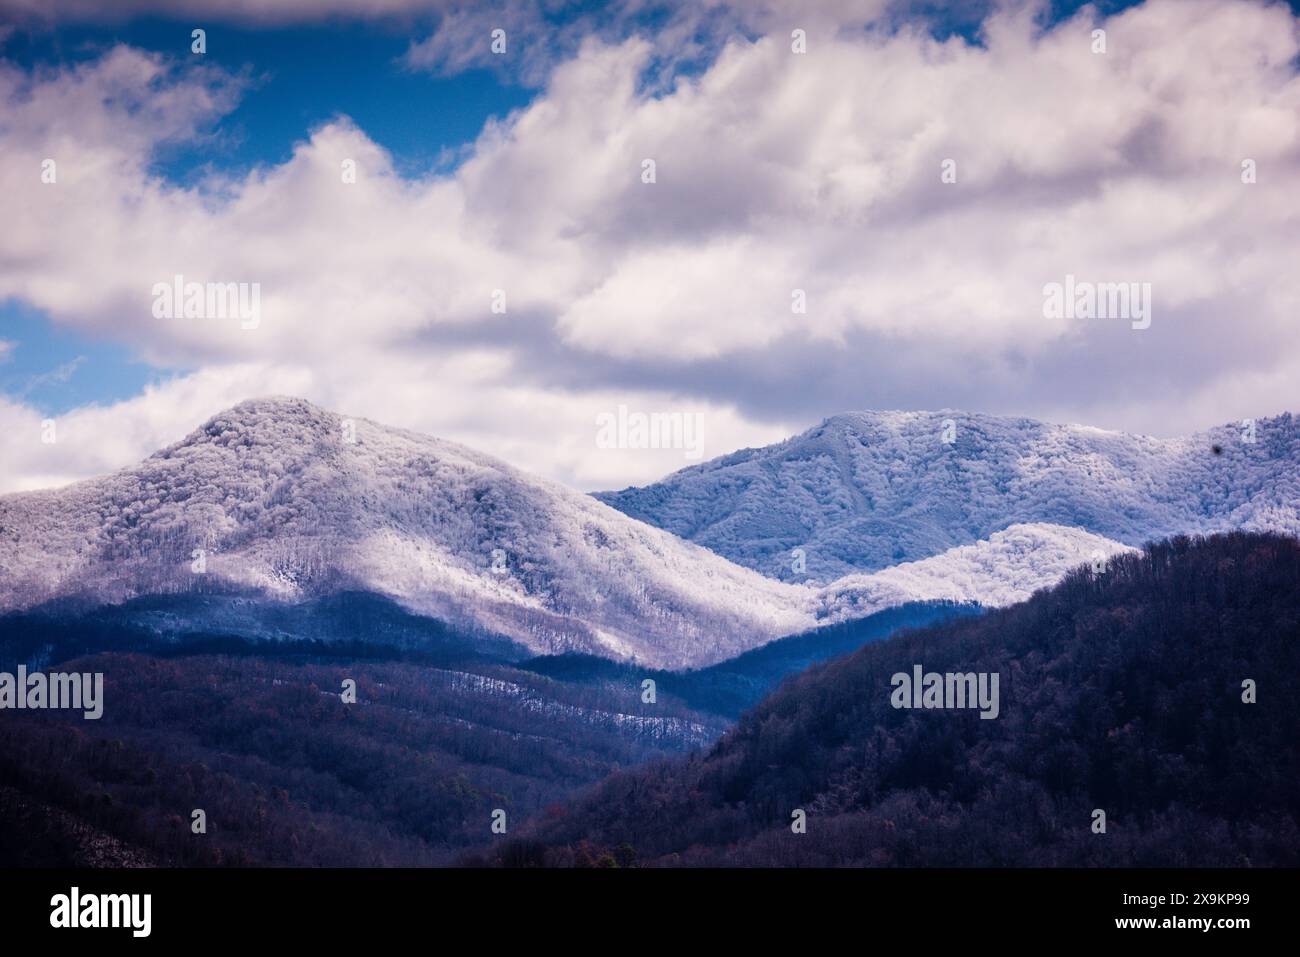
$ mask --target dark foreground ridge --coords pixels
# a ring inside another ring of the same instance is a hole
[[[379,866],[443,864],[489,838],[496,809],[505,810],[511,832],[530,817],[601,780],[613,770],[711,745],[735,717],[792,672],[895,632],[977,609],[941,604],[908,606],[779,641],[714,668],[684,673],[654,672],[581,656],[532,659],[514,643],[410,614],[381,595],[350,593],[289,605],[244,594],[152,595],[87,611],[53,607],[0,617],[0,673],[39,669],[104,674],[104,714],[88,722],[79,711],[0,711],[0,866],[198,866],[215,865]],[[344,679],[357,681],[357,704],[339,700]],[[649,676],[660,684],[654,702],[642,700],[642,682]],[[207,832],[192,832],[194,809],[206,813]]]
[[[709,743],[723,731],[721,720],[693,712],[664,696],[652,710],[632,694],[570,685],[475,658],[447,667],[402,660],[341,660],[321,655],[325,648],[301,642],[255,652],[159,656],[110,650],[61,663],[61,672],[103,672],[106,706],[101,720],[87,721],[79,711],[6,711],[0,714],[0,867],[270,866],[343,867],[425,866],[448,863],[459,850],[490,836],[494,809],[505,811],[512,826],[616,769]],[[356,704],[341,701],[344,680],[356,681]],[[193,811],[203,811],[206,831],[195,834]]]
[[[1300,855],[1300,542],[1280,536],[1236,533],[1204,539],[1177,538],[1113,560],[1101,575],[1082,568],[1056,587],[1012,608],[946,623],[873,644],[793,678],[749,713],[706,754],[615,774],[576,803],[550,812],[525,835],[487,849],[482,860],[514,865],[1129,866],[1295,866]],[[891,676],[920,664],[928,672],[987,672],[1000,674],[1000,714],[984,721],[975,710],[904,710],[891,706]],[[793,833],[792,814],[806,814],[806,833]],[[1258,703],[1244,701],[1246,681],[1253,682]],[[1097,810],[1105,812],[1105,832],[1097,832]]]

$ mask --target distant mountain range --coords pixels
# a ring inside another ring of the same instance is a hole
[[[240,612],[238,601],[294,603],[364,592],[396,601],[408,611],[543,655],[582,653],[659,668],[702,667],[729,659],[777,638],[914,601],[938,600],[996,606],[1023,599],[1076,565],[1120,553],[1124,547],[1086,529],[993,521],[997,503],[981,509],[991,530],[986,539],[921,555],[913,563],[843,578],[824,587],[808,581],[777,581],[583,495],[451,442],[329,413],[299,399],[273,398],[244,402],[133,468],[65,488],[0,497],[0,611],[77,613],[144,597],[175,594],[227,596],[201,612],[245,635],[250,621],[273,622],[278,612]],[[914,515],[882,512],[877,521],[906,541]],[[809,569],[820,560],[811,547]]]
[[[1223,426],[1185,438],[1163,439],[1023,419],[945,411],[937,412],[857,412],[838,415],[797,436],[765,448],[742,450],[680,471],[653,485],[596,495],[631,516],[664,529],[775,579],[796,581],[790,553],[802,549],[807,575],[824,582],[858,571],[874,571],[980,541],[1016,523],[1042,523],[1079,528],[1131,546],[1172,535],[1243,529],[1300,533],[1300,425],[1291,414]]]

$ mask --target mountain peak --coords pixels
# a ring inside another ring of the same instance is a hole
[[[225,414],[230,416],[261,415],[305,415],[317,418],[322,418],[334,414],[302,397],[280,394],[269,394],[244,400],[226,410]]]
[[[599,494],[600,499],[634,517],[677,534],[774,578],[795,579],[791,556],[797,549],[804,555],[806,574],[825,582],[856,571],[878,570],[986,539],[1013,523],[1042,523],[1083,528],[1133,547],[1170,535],[1233,529],[1300,532],[1300,432],[1289,414],[1220,427],[1192,437],[1167,439],[954,410],[931,412],[867,411],[842,413],[782,442],[693,465],[649,486]]]
[[[196,431],[209,434],[221,427],[247,429],[263,428],[272,423],[278,422],[299,427],[307,432],[336,425],[341,417],[305,399],[286,395],[269,395],[245,400],[215,415]]]
[[[273,444],[289,447],[317,441],[327,433],[337,431],[340,417],[321,408],[304,399],[279,394],[245,400],[214,415],[181,440],[155,453],[149,460],[172,458],[184,450],[205,445],[224,446],[228,445]]]
[[[27,608],[53,598],[76,596],[92,603],[115,603],[143,594],[236,589],[291,601],[356,588],[399,599],[409,609],[456,625],[516,639],[537,653],[584,652],[666,666],[712,662],[814,623],[808,589],[774,582],[658,529],[634,521],[588,496],[530,476],[492,458],[443,440],[329,412],[301,399],[277,396],[250,400],[214,416],[190,435],[131,469],[38,496],[0,496],[0,609]]]

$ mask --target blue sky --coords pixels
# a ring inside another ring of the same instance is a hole
[[[489,116],[501,116],[527,103],[533,92],[487,69],[474,69],[456,76],[439,76],[405,67],[400,61],[411,42],[409,34],[391,27],[351,22],[259,29],[219,23],[207,25],[207,60],[233,71],[248,71],[253,83],[236,109],[220,121],[214,139],[199,148],[169,151],[157,164],[159,173],[183,181],[206,163],[225,169],[284,162],[305,132],[339,114],[348,115],[397,157],[404,169],[419,173],[438,165],[445,151],[455,151],[475,138]],[[92,58],[106,47],[120,43],[169,55],[187,51],[194,22],[147,17],[117,27],[78,27],[49,32],[22,32],[10,40],[5,53],[24,68]]]
[[[1287,339],[1286,227],[1300,171],[1296,129],[1298,24],[1289,6],[1241,0],[988,3],[758,0],[733,7],[700,3],[542,5],[530,0],[460,6],[452,0],[203,0],[51,1],[37,20],[23,0],[0,0],[0,95],[9,99],[0,133],[0,213],[20,228],[0,244],[0,425],[16,436],[47,415],[85,424],[85,442],[55,451],[8,444],[0,490],[70,479],[127,464],[239,398],[274,390],[456,439],[585,489],[652,480],[683,462],[592,448],[592,420],[614,406],[706,412],[712,455],[774,440],[849,408],[962,408],[1168,435],[1291,408],[1300,355]],[[1110,281],[1151,280],[1160,292],[1156,322],[1141,339],[1114,325],[1051,325],[1038,312],[1040,289],[1068,273]],[[176,272],[260,285],[268,320],[256,334],[150,317],[147,291]],[[38,186],[32,171],[51,153],[61,162],[58,188]],[[338,189],[339,161],[356,158],[364,174],[357,190]],[[956,189],[942,189],[935,169],[952,156],[963,170]],[[507,57],[488,53],[488,32],[503,24],[511,39]],[[791,58],[790,25],[808,28],[808,56]],[[640,179],[642,157],[655,155],[662,175],[650,191]],[[120,422],[113,444],[94,441],[89,422]],[[795,286],[814,304],[805,318],[788,315]],[[1261,163],[1260,180],[1242,191],[1242,158]],[[495,288],[511,293],[506,317],[485,307]],[[203,58],[188,50],[195,25],[208,31]],[[1111,49],[1089,51],[1095,27],[1106,27]]]
[[[49,415],[59,415],[86,404],[122,401],[140,393],[147,384],[161,380],[179,371],[155,369],[134,358],[131,348],[121,343],[76,333],[53,324],[42,314],[20,302],[8,301],[0,306],[0,327],[11,347],[0,367],[0,388],[4,393]]]

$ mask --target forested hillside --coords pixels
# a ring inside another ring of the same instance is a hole
[[[1300,864],[1300,542],[1280,536],[1235,533],[1203,540],[1179,538],[1116,557],[1100,575],[1085,567],[1023,604],[880,641],[796,677],[754,709],[706,755],[614,775],[583,799],[553,814],[509,849],[508,861],[557,865],[625,862],[698,865],[896,865],[1243,866]],[[919,664],[931,672],[999,672],[1002,704],[996,720],[982,720],[974,710],[901,710],[891,706],[891,676]],[[792,813],[806,812],[807,833],[792,832]],[[1094,833],[1096,810],[1105,811],[1106,831]],[[1246,681],[1252,682],[1258,703],[1244,702]]]
[[[652,706],[642,704],[635,685],[622,690],[576,687],[487,662],[440,668],[397,661],[342,661],[317,658],[320,649],[308,647],[298,654],[186,655],[169,658],[109,652],[59,664],[59,671],[104,671],[104,717],[91,722],[70,711],[6,711],[0,721],[0,866],[233,864],[327,866],[426,865],[449,861],[452,851],[490,838],[493,810],[505,810],[511,830],[537,811],[613,770],[709,743],[723,730],[721,720],[694,713],[666,693]],[[345,677],[357,681],[357,702],[348,705],[339,698]],[[206,811],[207,834],[191,833],[192,810]]]
[[[698,710],[734,719],[757,703],[787,677],[799,673],[813,664],[851,652],[870,642],[883,640],[902,630],[921,627],[954,617],[974,615],[982,611],[977,605],[942,602],[920,602],[901,605],[864,617],[826,626],[778,640],[714,666],[682,672],[648,671],[591,656],[566,655],[540,658],[520,663],[518,667],[568,682],[626,687],[651,678],[664,690]]]

